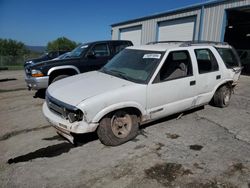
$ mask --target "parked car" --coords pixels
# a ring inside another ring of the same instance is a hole
[[[45,61],[53,59],[61,55],[66,53],[67,52],[69,51],[50,51],[52,52],[47,52],[40,56],[40,57],[28,60],[24,63],[24,67],[37,63],[43,61]]]
[[[243,72],[248,73],[249,75],[250,71],[250,50],[244,49],[241,49],[237,50],[237,51],[240,57],[242,65],[244,68],[243,67]]]
[[[94,71],[64,79],[54,83],[47,89],[46,97],[46,101],[43,106],[43,113],[47,120],[53,125],[57,132],[74,144],[74,134],[97,131],[98,136],[101,142],[106,145],[116,146],[135,138],[138,132],[138,126],[144,123],[151,121],[173,114],[208,104],[212,100],[214,105],[222,108],[228,106],[231,98],[232,91],[238,80],[241,72],[241,64],[236,52],[230,45],[221,43],[166,42],[163,44],[155,44],[133,47],[129,47],[122,51],[100,70]]]
[[[43,89],[48,87],[52,83],[63,78],[81,73],[100,69],[103,66],[116,54],[126,47],[133,45],[131,41],[119,40],[111,40],[107,41],[99,41],[82,44],[69,53],[66,58],[58,59],[49,61],[45,61],[35,64],[26,67],[25,70],[26,76],[25,80],[29,89]]]

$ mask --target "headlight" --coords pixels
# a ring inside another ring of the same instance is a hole
[[[76,121],[81,121],[83,117],[83,113],[79,110],[78,110],[74,112],[69,112],[67,115],[67,117],[70,123],[72,123]]]
[[[31,70],[31,73],[32,77],[41,77],[45,75],[39,70]]]

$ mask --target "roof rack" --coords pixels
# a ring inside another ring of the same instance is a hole
[[[149,45],[154,44],[165,43],[183,43],[187,41],[152,41],[154,42],[150,42],[145,45]]]
[[[228,43],[226,42],[210,41],[197,41],[193,40],[195,41],[188,41],[184,42],[181,46],[185,47],[183,46],[201,45],[205,45],[203,44],[210,45],[228,45]]]
[[[156,41],[147,43],[147,45],[153,44],[166,43],[179,43],[181,48],[182,47],[183,47],[195,45],[205,45],[203,44],[210,45],[230,45],[226,42],[222,42],[212,41],[198,41],[194,40],[192,41]]]

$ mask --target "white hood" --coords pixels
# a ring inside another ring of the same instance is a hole
[[[130,82],[123,79],[100,72],[96,71],[92,71],[94,72],[90,72],[78,75],[72,76],[55,82],[48,87],[48,91],[49,95],[63,102],[71,105],[76,106],[82,101],[93,96],[105,93],[105,92],[109,92],[116,89],[135,84],[132,82]]]

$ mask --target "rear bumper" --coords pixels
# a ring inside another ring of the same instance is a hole
[[[63,136],[67,139],[68,139],[72,144],[74,140],[73,139],[72,133],[80,134],[84,133],[93,132],[95,131],[98,125],[98,123],[88,123],[84,121],[75,122],[71,123],[67,120],[50,111],[50,110],[48,107],[46,102],[44,102],[43,107],[43,113],[49,123],[56,129],[59,134]]]
[[[40,89],[44,89],[48,87],[49,80],[49,76],[45,76],[43,77],[26,77],[25,80],[28,88],[31,89],[39,90]]]

